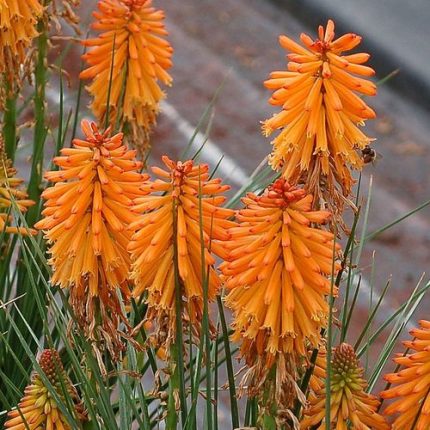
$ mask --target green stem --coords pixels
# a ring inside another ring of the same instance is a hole
[[[315,368],[315,366],[319,350],[318,348],[314,348],[312,352],[309,366],[306,371],[301,383],[300,389],[306,397],[308,387]],[[299,421],[300,420],[300,416],[302,405],[300,401],[296,399],[293,412]]]
[[[221,325],[222,329],[224,346],[226,359],[227,374],[229,383],[230,405],[230,409],[233,429],[238,428],[239,426],[239,417],[235,384],[234,371],[232,361],[232,356],[230,346],[228,329],[225,316],[221,297],[217,295],[217,302],[218,306]]]
[[[336,247],[336,241],[337,233],[335,228],[334,235],[332,261],[331,282],[329,306],[329,310],[327,332],[327,355],[326,378],[325,384],[326,388],[325,411],[325,426],[326,430],[330,430],[331,426],[331,371],[332,349],[333,312],[334,298],[333,294],[335,283],[334,275],[335,271]]]
[[[214,387],[213,410],[213,429],[218,430],[218,386],[219,382],[218,367],[219,369],[218,363],[219,353],[218,348],[219,344],[216,340],[213,344],[213,350],[214,372]],[[217,334],[219,330],[219,322],[217,325]]]
[[[181,418],[183,426],[186,421],[187,415],[187,410],[184,375],[185,373],[184,369],[183,348],[183,337],[182,332],[183,328],[182,321],[182,286],[179,274],[178,252],[177,239],[177,202],[174,200],[173,207],[173,222],[174,238],[173,242],[174,254],[174,267],[175,289],[176,338],[175,343],[176,348],[174,357],[176,366],[174,370],[178,372],[178,383],[181,412]]]
[[[203,212],[201,199],[202,193],[202,188],[199,174],[199,223],[200,233],[201,253],[201,257],[203,289],[203,314],[202,325],[205,342],[205,354],[206,376],[206,423],[208,430],[212,430],[213,426],[211,397],[212,393],[211,366],[210,345],[211,341],[210,336],[210,328],[208,304],[209,299],[208,295],[210,270],[208,266],[207,272],[206,270],[204,241],[203,220]],[[213,225],[211,225],[211,230],[212,232]],[[213,224],[213,218],[210,223]]]
[[[249,397],[246,402],[245,414],[244,421],[244,425],[247,426],[250,424],[251,418],[251,400]]]
[[[262,417],[262,425],[264,430],[276,430],[276,422],[275,418],[278,413],[278,407],[280,406],[273,402],[273,391],[276,390],[276,382],[277,366],[278,365],[274,364],[266,377],[263,394],[262,402],[261,406],[264,413]]]
[[[76,136],[79,118],[81,98],[82,96],[82,92],[84,85],[82,79],[80,79],[79,82],[74,115],[72,130],[71,140],[73,141],[74,140]],[[85,69],[84,64],[82,60],[80,70],[81,72]],[[87,47],[84,47],[83,54],[83,56],[86,52]],[[88,38],[88,32],[86,38],[87,40]]]
[[[251,426],[257,426],[258,416],[258,405],[256,397],[255,396],[252,400],[251,405],[252,403],[251,416]]]
[[[113,78],[113,74],[115,61],[115,51],[116,37],[116,33],[115,33],[113,38],[112,51],[111,59],[110,72],[110,76],[109,78],[108,89],[106,110],[105,127],[106,130],[109,126],[110,124],[110,108],[111,104],[110,100],[112,87]]]
[[[170,354],[172,358],[171,364],[172,372],[169,379],[168,401],[167,408],[166,426],[166,430],[176,430],[178,422],[178,416],[176,410],[176,397],[180,390],[180,381],[179,368],[177,364],[174,360],[174,357],[177,357],[178,353],[178,347],[176,344],[172,344],[170,351]]]
[[[40,35],[38,39],[37,61],[35,69],[35,90],[34,99],[35,121],[35,126],[33,150],[33,155],[31,173],[28,189],[29,198],[37,202],[40,200],[40,195],[41,191],[40,186],[42,179],[42,175],[44,148],[47,132],[47,127],[45,119],[45,89],[47,81],[47,75],[46,60],[48,48],[48,31],[46,23],[41,19],[36,27]],[[37,218],[39,209],[39,205],[35,205],[28,211],[27,218],[28,225],[33,225]]]
[[[5,144],[5,148],[7,156],[10,160],[14,161],[16,148],[17,144],[17,124],[16,93],[7,98],[5,105],[5,109],[3,121],[3,135]]]

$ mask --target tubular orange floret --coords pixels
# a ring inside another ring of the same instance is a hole
[[[268,136],[276,130],[282,130],[274,140],[270,163],[273,168],[282,170],[282,176],[292,184],[303,183],[308,191],[319,199],[315,203],[319,205],[321,200],[328,201],[333,208],[341,212],[343,198],[350,195],[353,182],[349,167],[361,169],[363,165],[362,157],[357,153],[373,141],[358,128],[364,121],[375,117],[375,113],[357,94],[376,95],[376,86],[371,82],[355,75],[367,77],[375,75],[373,69],[362,64],[368,60],[368,54],[361,53],[343,56],[344,51],[349,51],[360,43],[361,37],[351,33],[334,40],[334,22],[329,20],[325,31],[320,25],[316,41],[306,34],[301,35],[303,47],[286,36],[280,36],[280,43],[283,48],[292,52],[288,56],[288,71],[274,71],[264,85],[274,92],[268,103],[281,107],[282,111],[264,122],[263,131]]]
[[[50,171],[45,174],[46,179],[56,184],[44,191],[42,195],[46,201],[42,220],[36,224],[36,228],[43,230],[48,243],[51,256],[50,263],[53,269],[52,282],[70,290],[70,302],[80,324],[84,328],[90,339],[99,340],[104,337],[111,352],[115,358],[121,343],[116,330],[121,319],[125,322],[117,292],[120,289],[124,300],[130,296],[128,277],[130,262],[127,247],[132,234],[126,227],[137,220],[137,215],[131,211],[133,199],[144,194],[140,186],[149,176],[139,173],[142,166],[141,162],[136,160],[136,151],[123,146],[121,133],[111,137],[109,128],[102,134],[95,124],[84,120],[81,125],[86,140],[74,139],[72,148],[64,148],[61,152],[61,156],[54,158],[54,163],[61,168],[57,171]]]
[[[17,73],[20,65],[24,63],[27,49],[30,47],[33,39],[37,36],[36,25],[43,12],[43,8],[38,0],[16,0],[12,1],[6,0],[0,0],[0,75],[5,74],[6,78],[10,86],[17,82]]]
[[[385,375],[385,379],[394,386],[380,393],[383,399],[391,399],[395,400],[384,409],[384,416],[396,415],[392,428],[395,430],[408,430],[414,428],[418,430],[430,429],[430,322],[422,319],[419,323],[420,327],[409,331],[414,340],[404,342],[404,345],[411,351],[407,354],[397,356],[393,361],[402,367],[398,372]]]
[[[311,376],[309,380],[309,400],[315,399],[316,393],[320,390],[325,386],[327,365],[327,355],[326,348],[323,344],[319,350],[315,361],[313,370]],[[309,357],[311,358],[314,350],[309,350]]]
[[[13,208],[16,207],[21,213],[25,213],[27,209],[35,204],[33,201],[28,199],[27,193],[20,189],[23,180],[16,177],[17,170],[12,166],[12,162],[7,158],[2,138],[0,135],[0,213],[0,227],[0,235],[4,233],[11,234],[21,234],[25,235],[30,234],[36,234],[36,230],[10,225],[13,221],[13,216],[8,214],[9,211],[12,215],[14,212]]]
[[[309,345],[316,347],[321,343],[320,330],[327,325],[328,307],[325,298],[330,294],[331,282],[328,277],[337,273],[339,265],[333,261],[333,253],[337,258],[341,247],[334,242],[334,235],[320,228],[331,218],[328,211],[311,211],[312,197],[303,190],[289,185],[285,179],[277,179],[260,197],[250,192],[242,201],[246,206],[237,213],[238,226],[228,230],[230,238],[224,245],[225,262],[220,265],[227,289],[231,290],[226,299],[226,304],[234,311],[233,340],[241,342],[241,354],[255,374],[255,381],[259,383],[280,357],[292,357],[286,360],[296,362],[306,356]]]
[[[171,85],[172,79],[166,71],[172,64],[171,58],[173,50],[170,45],[164,38],[167,34],[164,25],[164,13],[151,7],[152,0],[98,0],[98,11],[93,13],[95,20],[91,27],[100,32],[99,36],[82,42],[90,50],[83,56],[89,67],[80,74],[81,79],[94,79],[88,87],[88,90],[93,97],[91,108],[100,121],[104,121],[107,110],[108,92],[110,87],[109,100],[110,122],[114,121],[118,115],[122,115],[124,121],[130,123],[133,129],[136,143],[143,150],[141,139],[137,141],[140,129],[143,133],[146,144],[150,128],[155,124],[160,102],[165,96],[159,85],[159,81],[166,85]]]
[[[220,179],[210,179],[208,165],[194,165],[193,161],[175,162],[163,155],[162,160],[168,170],[157,167],[152,168],[153,173],[160,178],[146,182],[140,189],[150,195],[134,198],[134,211],[143,214],[129,227],[135,231],[128,248],[133,260],[131,276],[136,285],[133,295],[137,298],[147,293],[148,319],[153,320],[157,339],[153,339],[153,344],[167,346],[174,340],[175,328],[175,252],[177,252],[177,260],[179,279],[182,291],[184,319],[189,323],[194,334],[199,334],[203,313],[203,270],[208,279],[208,300],[213,301],[220,287],[220,280],[213,266],[215,262],[214,255],[222,256],[222,249],[219,243],[229,238],[225,230],[235,224],[228,220],[235,212],[221,207],[226,198],[222,194],[230,188],[226,185],[222,185]],[[204,252],[204,262],[202,256]]]
[[[363,377],[363,370],[360,366],[353,347],[345,342],[334,349],[331,365],[330,410],[330,428],[335,428],[341,430],[353,429],[368,430],[387,430],[391,428],[385,420],[377,411],[380,403],[376,397],[365,391],[367,383]],[[324,381],[309,398],[310,404],[304,413],[304,417],[300,424],[300,428],[304,430],[316,428],[321,429],[326,428],[326,398],[327,392]]]
[[[5,424],[5,429],[12,430],[19,430],[23,429],[36,430],[40,429],[65,430],[72,430],[72,424],[68,422],[48,388],[40,374],[34,373],[31,379],[31,383],[25,388],[25,394],[18,405],[18,408],[13,410],[8,413],[8,418]],[[58,397],[60,398],[64,405],[72,406],[72,410],[68,409],[74,419],[80,422],[84,422],[87,418],[81,401],[76,390],[73,386],[64,369],[57,350],[48,349],[43,351],[39,359],[39,364],[46,377],[54,388]],[[72,403],[66,401],[65,390]]]

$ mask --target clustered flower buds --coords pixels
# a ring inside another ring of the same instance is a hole
[[[420,327],[412,329],[410,333],[413,339],[408,341],[403,342],[404,346],[409,349],[410,353],[406,354],[398,354],[394,361],[397,365],[401,366],[399,371],[385,375],[385,379],[394,386],[380,393],[382,398],[393,400],[384,410],[384,414],[388,416],[392,415],[396,415],[393,425],[393,429],[398,430],[407,430],[414,428],[418,430],[430,429],[430,321],[422,320],[419,323]]]
[[[38,430],[42,429],[51,430],[70,430],[75,427],[65,417],[51,391],[39,373],[35,372],[31,378],[31,382],[25,389],[25,394],[16,408],[8,413],[8,419],[5,424],[5,429],[10,430]],[[67,408],[66,396],[73,400],[72,409],[68,411],[73,418],[81,422],[86,421],[86,414],[77,392],[64,370],[58,352],[52,349],[48,349],[43,351],[39,359],[39,365],[47,379],[54,389],[56,394],[63,404],[63,408]]]
[[[163,161],[168,170],[153,166],[152,172],[160,178],[146,183],[140,188],[149,194],[135,199],[133,211],[143,213],[130,227],[136,231],[128,247],[133,261],[131,277],[136,285],[133,295],[137,298],[147,292],[148,308],[147,319],[157,322],[157,335],[163,334],[156,344],[167,346],[174,340],[175,328],[175,283],[180,282],[183,312],[195,334],[199,335],[203,314],[204,284],[207,282],[208,300],[213,301],[219,292],[221,281],[214,267],[215,261],[214,255],[223,254],[219,243],[229,237],[225,230],[235,224],[227,219],[233,216],[234,211],[220,207],[225,200],[223,194],[230,187],[222,184],[220,179],[209,179],[209,165],[194,165],[193,161],[175,162],[164,156]],[[175,281],[175,259],[179,278]]]
[[[0,76],[4,75],[9,86],[12,88],[17,81],[17,75],[19,71],[19,67],[25,62],[27,51],[31,45],[32,41],[37,35],[36,25],[43,12],[43,8],[41,4],[38,0],[0,0]],[[1,77],[0,83],[3,83]]]
[[[330,428],[341,430],[348,430],[350,422],[353,429],[371,430],[386,430],[390,428],[383,417],[377,411],[379,404],[378,399],[365,391],[367,383],[363,377],[363,370],[360,366],[353,347],[345,342],[334,349],[331,365],[330,406]],[[315,428],[326,429],[326,404],[327,388],[323,385],[310,400],[310,406],[306,409],[304,418],[300,424],[300,428],[304,430]]]
[[[34,201],[28,199],[28,195],[20,187],[23,181],[22,179],[16,177],[16,169],[12,166],[12,162],[6,156],[3,140],[0,135],[0,212],[0,232],[4,232],[9,234],[13,234],[17,233],[26,235],[29,234],[36,234],[35,230],[11,225],[15,209],[22,213],[26,212],[28,208],[34,205]]]
[[[237,213],[239,224],[228,231],[232,238],[224,244],[226,261],[220,265],[227,289],[232,290],[227,297],[226,304],[234,310],[234,339],[243,338],[242,353],[250,364],[264,355],[267,368],[271,366],[278,353],[295,353],[302,356],[306,354],[306,341],[315,346],[319,345],[321,328],[327,324],[328,305],[324,298],[331,292],[331,283],[327,275],[335,276],[339,266],[332,263],[340,248],[334,241],[333,233],[315,227],[327,222],[331,214],[326,211],[311,211],[312,197],[303,190],[291,186],[283,179],[278,179],[274,184],[270,185],[262,195],[249,194],[242,200],[246,207]],[[332,293],[337,294],[335,286]]]
[[[331,293],[336,296],[337,290],[328,277],[334,277],[339,269],[339,265],[332,260],[338,255],[340,248],[335,242],[333,234],[320,228],[330,219],[329,211],[311,211],[313,197],[303,190],[290,186],[282,177],[269,186],[260,197],[250,192],[243,200],[245,207],[237,212],[238,225],[228,230],[230,238],[224,244],[225,256],[220,268],[224,276],[226,289],[230,290],[226,298],[226,304],[233,312],[233,340],[241,343],[240,353],[245,359],[248,369],[242,381],[242,386],[247,386],[248,395],[261,397],[263,391],[272,393],[275,402],[285,409],[290,408],[294,400],[301,395],[295,382],[299,373],[298,369],[309,346],[319,347],[322,341],[321,330],[327,325],[329,309],[326,299]],[[272,368],[277,376],[271,385]]]
[[[287,71],[275,71],[264,84],[274,92],[269,102],[273,105],[283,107],[281,111],[263,123],[264,134],[269,135],[276,130],[281,130],[279,134],[273,141],[273,150],[270,159],[271,167],[282,170],[282,176],[292,184],[304,184],[306,189],[317,198],[316,205],[325,200],[329,203],[332,210],[341,213],[343,197],[347,198],[351,194],[353,181],[349,168],[362,169],[363,161],[358,150],[363,150],[373,141],[359,129],[366,119],[375,118],[375,113],[359,95],[376,95],[376,85],[364,78],[374,75],[374,70],[364,64],[370,56],[365,53],[342,55],[356,47],[361,41],[361,37],[350,32],[335,40],[334,25],[333,21],[329,20],[325,30],[320,25],[316,41],[303,32],[300,37],[304,47],[285,36],[280,36],[280,45],[289,51]]]
[[[104,337],[112,354],[116,357],[120,346],[117,334],[119,320],[125,321],[117,291],[118,289],[126,301],[130,295],[128,277],[130,266],[130,257],[126,249],[132,236],[128,226],[138,218],[132,211],[133,199],[145,193],[139,187],[148,176],[139,172],[143,163],[136,160],[136,151],[128,149],[122,142],[123,136],[121,132],[110,138],[110,129],[101,134],[94,122],[82,121],[82,129],[85,135],[85,140],[77,139],[73,140],[73,148],[62,148],[61,156],[54,158],[54,163],[61,169],[45,173],[46,180],[56,183],[44,191],[42,197],[46,200],[42,219],[34,226],[44,231],[49,245],[50,263],[53,269],[51,283],[69,289],[71,305],[81,326],[85,327],[90,338],[97,341]],[[95,325],[95,320],[100,320],[100,329]]]
[[[164,25],[164,12],[151,7],[152,0],[99,0],[98,5],[99,10],[93,13],[95,20],[91,28],[100,32],[99,36],[85,40],[81,43],[90,48],[83,58],[90,66],[80,74],[81,79],[94,79],[87,89],[93,98],[91,106],[96,117],[102,122],[109,111],[110,123],[114,124],[117,118],[129,123],[133,129],[134,141],[139,150],[147,149],[149,129],[155,124],[160,102],[165,96],[158,83],[160,82],[171,86],[172,79],[166,71],[172,64],[171,58],[173,50],[170,45],[164,38],[167,34]]]

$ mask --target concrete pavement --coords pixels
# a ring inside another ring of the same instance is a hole
[[[426,108],[430,110],[430,44],[428,43],[430,35],[430,1],[426,0],[315,0],[271,0],[281,8],[298,17],[310,27],[314,27],[330,18],[335,19],[340,30],[358,33],[364,37],[364,47],[373,53],[373,63],[379,71],[379,76],[385,75],[396,69],[400,69],[401,77],[392,80],[391,85]]]

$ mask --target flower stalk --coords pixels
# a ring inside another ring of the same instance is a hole
[[[35,201],[40,201],[43,164],[44,148],[48,130],[46,123],[45,112],[46,97],[47,71],[46,65],[48,50],[48,25],[45,18],[41,18],[37,25],[37,30],[39,34],[37,43],[38,47],[35,71],[34,113],[35,117],[34,135],[32,156],[31,179],[28,186],[28,193],[31,199]],[[27,222],[32,226],[38,218],[40,209],[39,205],[35,205],[27,214]]]

